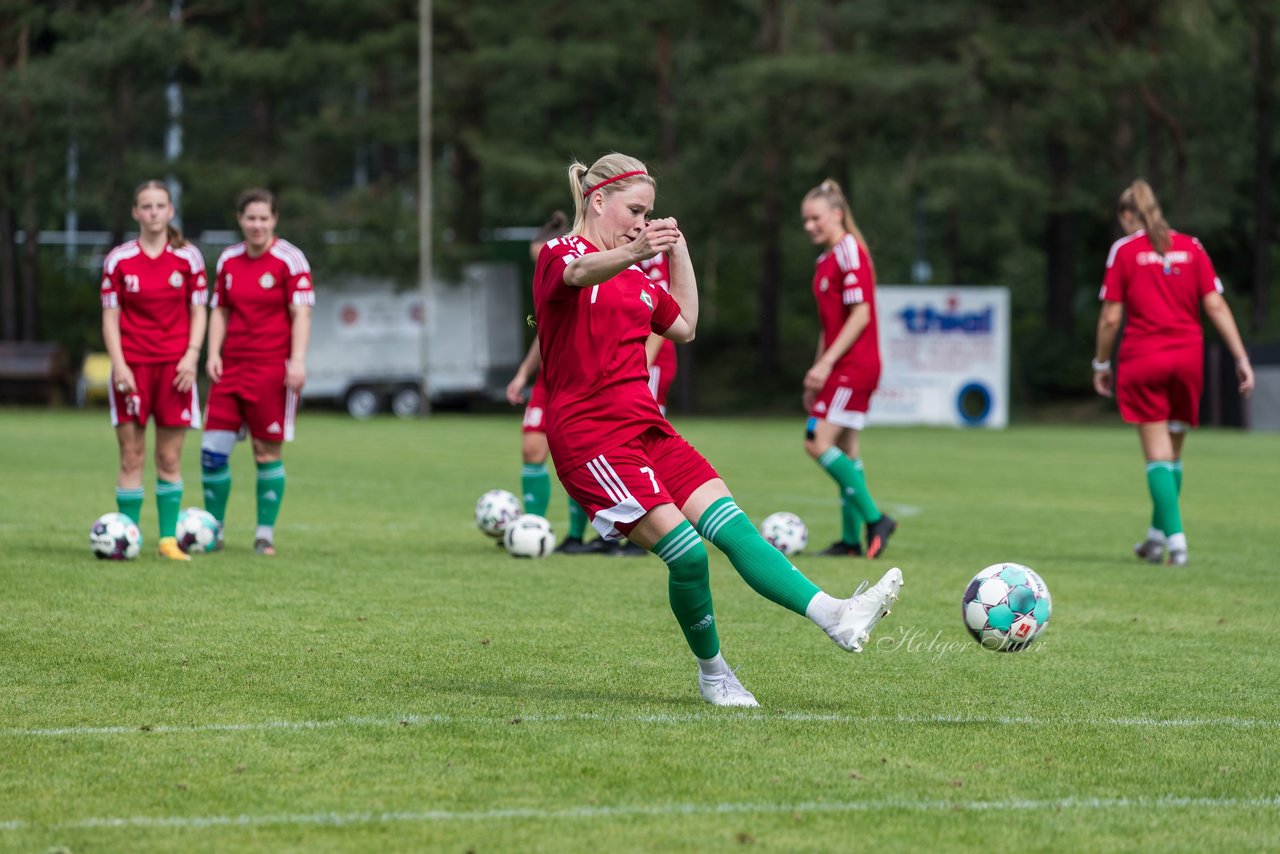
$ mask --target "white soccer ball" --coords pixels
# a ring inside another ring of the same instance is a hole
[[[776,512],[765,518],[761,524],[760,531],[764,539],[785,555],[799,554],[808,545],[808,531],[802,520],[795,514],[788,512]]]
[[[189,507],[180,512],[177,522],[175,534],[179,547],[188,554],[205,553],[213,551],[217,544],[219,526],[213,515],[201,508]]]
[[[512,556],[520,558],[543,558],[555,550],[556,538],[548,521],[543,517],[533,514],[525,514],[520,516],[505,527],[503,538],[507,550]]]
[[[486,534],[492,537],[501,537],[508,524],[520,516],[522,511],[520,500],[513,494],[505,490],[495,489],[484,493],[476,503],[475,512],[476,525]]]
[[[110,512],[99,517],[92,525],[89,537],[91,547],[97,558],[107,560],[129,560],[137,557],[142,547],[142,535],[137,525],[127,515],[117,512]]]
[[[971,636],[985,649],[1004,652],[1015,652],[1027,648],[1047,627],[1052,611],[1052,601],[1047,586],[1038,574],[1026,566],[1013,563],[1001,563],[984,568],[968,584],[962,597],[962,617]]]

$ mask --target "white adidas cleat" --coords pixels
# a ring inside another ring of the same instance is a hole
[[[698,677],[698,686],[702,698],[713,705],[727,707],[743,707],[754,708],[759,706],[754,696],[743,686],[731,670],[727,675],[720,679],[706,677],[700,671]]]
[[[844,601],[834,626],[826,631],[836,644],[846,651],[861,652],[868,641],[872,631],[881,618],[890,613],[904,582],[901,570],[895,567],[887,571],[874,586],[867,588],[867,582],[863,582],[852,597]]]

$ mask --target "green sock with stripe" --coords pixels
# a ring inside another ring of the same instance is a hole
[[[274,526],[285,491],[286,479],[285,470],[281,459],[264,463],[257,463],[257,525],[269,527]]]
[[[656,544],[651,550],[667,564],[669,572],[669,598],[670,606],[694,655],[700,659],[713,659],[720,653],[709,579],[708,556],[701,537],[687,521],[683,521]]]
[[[839,447],[833,446],[818,457],[819,463],[840,488],[842,503],[842,527],[845,531],[844,541],[849,544],[860,543],[863,523],[873,523],[879,521],[882,515],[867,489],[861,460],[851,460]],[[848,534],[851,523],[855,532],[850,538]],[[845,505],[850,505],[851,512],[844,512]]]
[[[1167,536],[1182,533],[1183,529],[1179,505],[1177,484],[1172,461],[1153,461],[1146,464],[1146,476],[1154,507],[1153,526],[1163,531]]]
[[[524,507],[524,512],[545,517],[549,504],[551,488],[551,481],[546,462],[534,464],[526,463],[522,465],[522,472],[521,476]]]
[[[177,519],[180,512],[183,492],[183,482],[180,480],[172,482],[157,478],[156,487],[156,501],[159,519],[159,536],[163,538],[175,536]]]
[[[583,538],[588,520],[587,514],[579,504],[573,499],[569,497],[568,502],[569,523],[568,526],[568,536],[580,540]]]
[[[230,466],[225,464],[216,468],[202,468],[202,488],[205,508],[221,525],[225,522],[226,509],[230,495],[232,478]]]
[[[131,519],[137,525],[140,521],[140,515],[144,500],[144,491],[141,487],[129,488],[117,486],[115,492],[117,510]]]
[[[806,608],[820,589],[808,579],[780,552],[763,538],[756,527],[738,507],[731,497],[724,497],[714,502],[698,521],[696,528],[699,533],[724,553],[744,580],[760,595],[801,615],[806,614]]]
[[[1179,459],[1171,462],[1171,469],[1173,473],[1176,493],[1180,498],[1183,475],[1182,461]],[[1157,522],[1155,509],[1153,507],[1153,513],[1151,525],[1152,528],[1159,528]]]

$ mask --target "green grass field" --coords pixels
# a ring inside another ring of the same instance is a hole
[[[148,464],[144,556],[124,565],[93,560],[86,541],[91,520],[114,507],[115,445],[104,413],[0,411],[0,849],[23,851],[310,851],[1113,850],[1259,850],[1280,841],[1280,618],[1276,565],[1280,436],[1204,431],[1188,441],[1183,504],[1193,563],[1182,570],[1141,564],[1130,555],[1150,513],[1136,438],[1127,427],[1017,428],[1002,432],[872,429],[863,437],[869,484],[902,525],[881,562],[797,557],[796,565],[837,596],[893,564],[907,576],[902,599],[861,656],[840,652],[810,623],[755,596],[712,548],[712,580],[725,655],[762,704],[758,711],[712,709],[697,697],[694,666],[666,604],[665,569],[656,558],[559,557],[513,561],[472,526],[474,498],[493,486],[519,490],[518,416],[362,422],[306,411],[285,459],[290,477],[273,561],[252,554],[253,470],[247,448],[236,450],[227,551],[182,565],[156,560],[153,472]],[[802,453],[800,417],[787,420],[680,420],[677,425],[713,461],[754,520],[779,509],[800,513],[819,547],[838,536],[834,484]],[[958,599],[975,571],[1000,560],[1027,563],[1045,578],[1054,596],[1053,622],[1035,647],[1014,656],[981,651],[962,628]],[[199,504],[197,442],[185,454],[186,504]],[[564,494],[555,487],[550,521],[563,532]]]

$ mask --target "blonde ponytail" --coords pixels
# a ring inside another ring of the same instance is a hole
[[[1156,251],[1163,255],[1171,248],[1170,228],[1164,218],[1153,188],[1144,180],[1138,177],[1121,194],[1118,205],[1120,211],[1129,211],[1137,217]]]
[[[575,160],[567,167],[571,193],[574,203],[574,220],[572,233],[581,234],[585,224],[586,206],[588,199],[588,191],[598,191],[606,195],[625,189],[637,181],[647,182],[652,186],[656,186],[644,163],[637,159],[614,151],[599,158],[589,167]]]
[[[841,211],[843,229],[852,235],[865,252],[870,253],[864,237],[853,218],[849,204],[838,182],[828,177],[819,185],[810,190],[804,197],[803,201],[821,198],[833,207]]]

